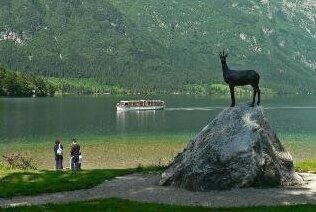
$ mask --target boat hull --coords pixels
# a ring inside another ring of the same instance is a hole
[[[119,111],[129,111],[136,110],[140,111],[145,110],[163,110],[164,108],[164,106],[133,106],[135,107],[131,106],[129,107],[121,106],[116,106],[118,112]]]

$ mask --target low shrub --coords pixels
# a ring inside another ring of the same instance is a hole
[[[32,158],[27,155],[23,155],[20,153],[16,153],[18,154],[5,155],[1,155],[2,159],[2,161],[0,161],[0,169],[10,169],[27,170],[36,170],[37,168],[33,158]]]

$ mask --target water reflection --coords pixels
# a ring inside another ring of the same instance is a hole
[[[140,111],[137,110],[133,111],[117,111],[116,114],[116,128],[117,132],[122,132],[139,131],[143,131],[143,132],[155,130],[155,129],[159,128],[159,126],[165,122],[165,111],[161,110],[150,110]]]
[[[179,107],[175,108],[167,108],[164,110],[171,111],[207,111],[218,110],[226,108],[224,107]]]

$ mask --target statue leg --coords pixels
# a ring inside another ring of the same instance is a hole
[[[234,107],[235,105],[235,101],[234,90],[234,86],[230,85],[229,85],[231,96],[231,106],[229,107]]]
[[[253,96],[252,103],[249,105],[252,107],[254,107],[254,105],[256,97],[257,91],[255,87],[253,85]]]
[[[260,95],[261,91],[257,85],[258,98],[257,104],[259,107],[260,101]]]

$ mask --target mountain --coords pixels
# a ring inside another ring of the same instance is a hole
[[[299,92],[303,93],[316,91],[316,61],[315,57],[316,47],[316,3],[312,0],[215,0],[211,1],[205,0],[158,0],[93,0],[0,0],[0,63],[11,69],[40,75],[64,78],[93,78],[104,84],[118,86],[138,91],[152,91],[159,90],[172,91],[184,89],[188,85],[202,85],[223,83],[218,52],[222,50],[228,51],[228,65],[235,69],[255,69],[261,74],[261,87],[274,89],[279,92]]]

